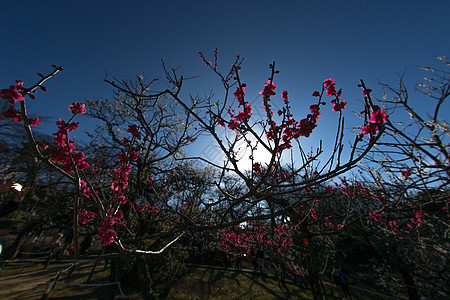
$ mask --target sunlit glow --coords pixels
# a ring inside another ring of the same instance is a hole
[[[271,157],[271,153],[263,146],[259,144],[255,150],[251,151],[250,147],[245,147],[245,146],[238,151],[236,157],[238,159],[238,166],[241,171],[251,171],[253,163],[260,163],[263,168],[269,164]],[[252,140],[252,145],[256,145],[256,139]]]

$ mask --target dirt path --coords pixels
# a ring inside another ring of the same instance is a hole
[[[43,264],[31,263],[16,263],[8,265],[0,273],[0,299],[18,299],[22,300],[35,299],[41,299],[42,296],[50,280],[55,276],[57,272],[70,266],[73,263],[69,262],[62,263],[60,262],[53,262],[45,269],[43,269]],[[77,272],[89,272],[93,262],[81,262],[77,268]],[[61,275],[62,280],[66,276],[67,272]]]

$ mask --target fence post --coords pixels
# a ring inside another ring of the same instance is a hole
[[[62,271],[58,271],[58,272],[55,276],[55,277],[50,280],[44,293],[41,298],[41,300],[47,300],[50,292],[53,290],[60,276]]]
[[[49,255],[45,265],[43,269],[46,269],[48,266],[50,262],[54,257],[55,256],[55,252],[53,248]]]
[[[101,258],[100,258],[96,260],[87,279],[86,282],[86,284],[89,283],[94,272],[96,267],[101,260]]]
[[[70,265],[69,272],[66,277],[66,279],[69,279],[71,276],[74,270],[79,264],[77,261],[75,264],[74,262],[71,266]]]

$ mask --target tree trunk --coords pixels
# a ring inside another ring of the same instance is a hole
[[[397,258],[395,262],[393,262],[396,266],[402,277],[406,287],[408,295],[409,300],[419,300],[419,297],[417,289],[415,282],[413,278],[408,271],[406,267],[396,254],[396,258]]]
[[[9,259],[14,260],[20,252],[21,247],[26,240],[28,233],[32,232],[37,225],[38,225],[36,221],[34,221],[28,220],[28,223],[25,228],[21,231],[20,231],[15,240],[8,251],[7,251]]]
[[[389,249],[386,254],[381,254],[381,257],[387,258],[386,262],[391,265],[394,269],[398,270],[404,282],[408,295],[409,300],[419,300],[419,297],[416,284],[407,267],[401,258],[398,254],[394,245],[390,245]]]
[[[120,269],[119,271],[120,265],[120,258],[115,257],[111,257],[109,265],[110,265],[110,282],[120,282],[121,278]],[[116,286],[111,286],[110,289],[110,299],[115,299],[117,288]]]
[[[308,277],[311,291],[312,291],[314,299],[316,300],[320,300],[325,299],[325,296],[322,282],[321,277],[319,271],[317,267],[317,259],[316,255],[309,245],[308,269]]]
[[[144,274],[144,283],[143,300],[155,300],[156,298],[153,292],[152,291],[152,287],[150,273],[147,264],[144,257],[140,256],[138,260],[138,261],[142,262],[140,264],[141,270]]]
[[[78,216],[79,196],[79,188],[80,184],[78,184],[76,190],[76,191],[73,202],[73,229],[72,227],[73,235],[73,240],[74,258],[78,258],[79,256],[78,229]]]
[[[302,235],[304,238],[304,243],[308,249],[307,256],[308,254],[308,280],[311,290],[313,294],[313,298],[316,300],[320,300],[325,299],[324,289],[320,273],[318,267],[318,263],[317,254],[313,248],[312,243],[313,239],[307,228],[307,224],[302,223],[300,228],[301,228]]]

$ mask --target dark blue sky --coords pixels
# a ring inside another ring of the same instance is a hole
[[[406,78],[411,88],[420,77],[416,65],[436,65],[432,55],[448,55],[450,50],[449,1],[390,0],[386,1],[212,1],[83,1],[15,1],[3,0],[0,4],[0,34],[2,42],[0,60],[0,84],[2,88],[8,87],[16,79],[24,80],[26,86],[36,82],[36,72],[48,73],[51,64],[62,65],[65,70],[47,84],[48,93],[38,93],[33,110],[39,114],[49,116],[51,123],[42,125],[42,130],[49,131],[59,116],[68,118],[67,106],[74,101],[112,97],[111,88],[102,81],[106,69],[110,75],[120,78],[130,78],[143,72],[150,78],[162,76],[161,57],[170,66],[181,66],[180,72],[187,77],[201,75],[198,79],[186,83],[186,92],[202,94],[213,90],[219,98],[222,91],[218,81],[201,62],[196,52],[201,51],[211,57],[214,49],[219,47],[221,64],[228,67],[237,53],[245,58],[241,76],[248,85],[247,95],[255,98],[270,74],[267,65],[275,59],[280,73],[275,81],[281,90],[288,90],[292,101],[298,105],[298,119],[303,118],[313,100],[310,96],[313,91],[320,88],[324,78],[334,77],[348,104],[347,114],[351,118],[351,111],[360,111],[362,96],[356,85],[362,77],[379,97],[382,91],[377,85],[378,80],[396,84],[396,73],[401,73],[407,68]],[[322,126],[325,134],[333,123],[324,120]],[[424,104],[422,100],[414,103],[421,108]]]

